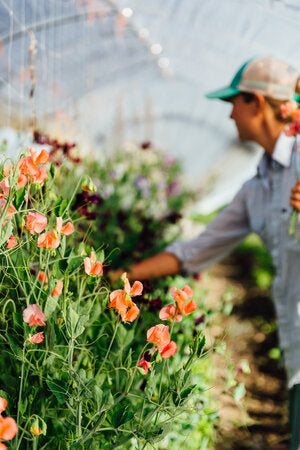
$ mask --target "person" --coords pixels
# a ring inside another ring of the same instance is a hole
[[[271,254],[275,271],[273,283],[273,298],[277,315],[280,343],[283,350],[288,377],[290,419],[291,429],[291,450],[300,450],[300,278],[299,274],[300,254],[300,237],[297,243],[289,233],[290,216],[293,208],[300,211],[300,182],[297,169],[300,175],[300,157],[296,147],[300,145],[300,140],[293,136],[287,136],[284,131],[288,120],[281,115],[281,105],[293,100],[300,101],[299,73],[284,61],[271,57],[258,57],[250,59],[238,70],[229,86],[206,95],[209,98],[232,102],[232,110],[230,118],[234,121],[241,141],[254,141],[263,147],[264,153],[257,170],[257,174],[243,185],[229,205],[214,219],[200,235],[186,242],[175,241],[161,253],[131,266],[128,272],[129,280],[141,280],[175,274],[183,270],[191,274],[200,272],[222,259],[250,233],[254,232],[258,234]],[[122,274],[121,270],[110,275],[113,282]]]

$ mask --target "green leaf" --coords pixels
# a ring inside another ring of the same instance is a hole
[[[156,381],[155,372],[156,371],[152,370],[149,377],[148,378],[146,386],[144,391],[146,396],[149,402],[151,400],[154,390],[156,386]]]
[[[27,408],[28,403],[27,399],[24,400],[19,403],[19,408],[22,415],[24,415],[25,412]]]
[[[48,297],[46,303],[45,307],[44,312],[47,318],[51,317],[51,316],[54,312],[58,305],[58,298],[56,297],[50,297],[52,296]]]
[[[1,230],[0,233],[0,246],[7,242],[12,233],[13,226],[11,222],[12,221],[8,221]]]
[[[24,186],[24,187],[18,190],[17,191],[15,197],[15,202],[14,202],[17,209],[19,209],[23,202],[25,197],[26,190],[26,186]]]
[[[19,346],[15,340],[11,335],[7,335],[7,338],[10,346],[13,352],[18,359],[21,360],[22,358],[23,351],[22,350]]]
[[[75,310],[70,306],[68,310],[66,321],[70,337],[76,338],[83,333],[85,329],[85,325],[89,318],[89,316],[87,315],[83,315],[79,316]]]
[[[52,178],[54,178],[55,174],[55,167],[53,163],[51,163],[49,172]]]
[[[67,268],[69,272],[71,272],[77,269],[83,262],[83,257],[81,256],[74,256],[72,251],[68,259],[68,264]]]
[[[57,383],[50,380],[48,380],[46,381],[49,389],[55,396],[60,404],[62,404],[64,403],[66,398],[66,394],[64,389],[61,385]]]
[[[134,415],[135,414],[129,411],[130,405],[124,402],[119,403],[114,409],[114,411],[111,417],[111,422],[113,426],[113,427],[117,428],[119,427],[133,418]]]
[[[103,391],[96,385],[94,385],[93,388],[93,398],[96,403],[98,411],[100,408],[102,403],[103,395]]]

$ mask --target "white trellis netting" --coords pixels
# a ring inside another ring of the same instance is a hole
[[[138,140],[150,139],[182,158],[193,182],[198,184],[210,170],[220,167],[227,177],[219,179],[222,186],[220,201],[226,200],[249,171],[249,152],[237,150],[234,126],[228,118],[231,105],[205,99],[204,93],[228,83],[234,72],[245,60],[254,55],[273,55],[288,61],[300,69],[300,3],[294,0],[92,0],[0,0],[0,98],[1,104],[0,125],[25,128],[36,119],[36,127],[67,139],[79,141],[84,149],[96,153],[131,138]]]

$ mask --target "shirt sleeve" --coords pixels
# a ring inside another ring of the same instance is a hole
[[[245,201],[245,184],[231,202],[207,227],[199,236],[191,240],[184,242],[176,241],[168,246],[164,251],[175,255],[180,261],[182,265],[182,269],[190,273],[196,273],[204,270],[216,263],[224,257],[251,232]]]

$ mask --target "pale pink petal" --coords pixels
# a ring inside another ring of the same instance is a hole
[[[176,308],[174,304],[170,304],[162,308],[159,313],[159,318],[162,320],[166,320],[174,318],[176,312]]]
[[[45,320],[47,320],[46,315],[41,311],[40,307],[36,304],[32,304],[23,310],[23,318],[24,322],[29,323],[29,326],[37,325],[41,325],[45,326]]]
[[[63,220],[62,222],[62,217],[57,217],[56,220],[56,228],[59,234],[61,232],[62,226]]]
[[[183,289],[183,293],[184,291],[187,295],[187,297],[188,299],[193,297],[193,291],[187,284]]]
[[[84,267],[86,274],[88,274],[89,275],[91,271],[92,267],[91,259],[89,257],[85,257],[87,258],[84,258]]]

